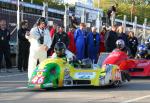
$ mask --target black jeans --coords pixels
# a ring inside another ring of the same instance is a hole
[[[11,68],[12,64],[11,65],[10,52],[10,46],[3,46],[5,47],[1,47],[0,50],[0,70],[1,68],[2,62],[3,56],[4,56],[6,64],[6,68],[9,69]]]
[[[18,69],[21,70],[22,70],[22,67],[24,71],[27,71],[28,64],[29,52],[29,45],[27,44],[20,43],[19,45],[19,49],[18,62]]]

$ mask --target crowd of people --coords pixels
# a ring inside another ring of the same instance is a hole
[[[97,28],[95,27],[91,27],[89,32],[88,30],[85,23],[80,23],[78,28],[77,26],[72,24],[70,27],[68,32],[65,32],[63,26],[59,26],[55,23],[50,29],[47,24],[47,20],[43,17],[41,17],[38,21],[35,27],[33,27],[30,31],[28,28],[28,21],[24,20],[21,24],[20,28],[18,32],[19,46],[18,65],[18,69],[20,72],[24,71],[28,71],[28,78],[30,78],[33,71],[37,64],[49,57],[54,57],[58,54],[59,55],[62,53],[66,54],[69,57],[75,56],[76,60],[81,60],[87,58],[91,59],[92,63],[97,63],[98,59],[99,56],[101,52],[106,52],[110,53],[111,52],[115,49],[120,47],[122,51],[126,51],[131,58],[142,58],[144,56],[139,56],[137,57],[137,55],[142,55],[146,52],[148,54],[147,50],[150,49],[150,39],[146,40],[146,45],[138,47],[139,43],[137,38],[134,34],[134,32],[130,31],[127,33],[123,33],[124,29],[122,26],[118,26],[114,25],[109,29],[105,27],[103,27],[101,31],[97,32]],[[1,70],[2,59],[3,55],[5,58],[7,71],[10,72],[11,65],[10,54],[10,48],[9,43],[10,39],[10,35],[9,31],[6,26],[6,21],[4,20],[0,20],[0,68]]]

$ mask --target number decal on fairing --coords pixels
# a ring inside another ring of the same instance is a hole
[[[44,81],[44,77],[42,76],[40,77],[36,76],[32,79],[32,83],[35,84],[42,84]]]
[[[32,83],[35,84],[36,84],[37,80],[38,80],[38,76],[36,76],[32,79]]]
[[[42,84],[44,81],[44,77],[40,77],[38,80],[38,84]]]

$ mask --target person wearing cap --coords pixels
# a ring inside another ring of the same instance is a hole
[[[88,34],[87,39],[87,43],[88,53],[88,57],[93,61],[95,62],[93,63],[97,63],[99,53],[100,43],[100,35],[96,32],[97,28],[96,27],[92,27],[92,31]]]
[[[30,33],[27,33],[26,35],[26,39],[27,37],[30,43],[30,52],[29,56],[28,69],[28,79],[30,79],[32,75],[33,70],[35,69],[37,65],[37,61],[39,60],[39,63],[47,58],[47,52],[48,48],[50,48],[52,40],[51,39],[49,35],[49,30],[45,27],[47,27],[47,22],[45,18],[43,17],[41,17],[38,21],[36,26],[31,29]]]

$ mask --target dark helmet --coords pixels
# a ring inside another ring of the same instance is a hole
[[[62,42],[57,42],[55,45],[54,50],[56,53],[58,57],[64,56],[65,54],[66,47],[64,43]]]
[[[121,39],[120,39],[116,41],[116,47],[119,49],[123,49],[125,46],[125,42]]]
[[[45,25],[47,25],[47,21],[46,18],[42,17],[40,17],[37,23],[37,25],[40,25],[40,23],[45,23]]]

